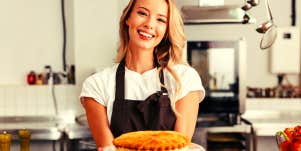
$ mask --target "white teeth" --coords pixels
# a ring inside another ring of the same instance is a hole
[[[139,30],[139,34],[140,34],[146,37],[151,38],[153,37],[153,35],[140,31]]]

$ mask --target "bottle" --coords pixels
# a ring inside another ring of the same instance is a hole
[[[25,129],[22,129],[18,131],[18,134],[20,142],[20,151],[30,151],[30,138],[31,134],[30,131]]]
[[[33,85],[36,84],[36,73],[34,71],[30,71],[27,75],[27,82],[29,85]]]
[[[0,134],[0,150],[3,151],[10,151],[10,146],[12,137],[10,133],[9,135],[5,130],[4,132]]]
[[[39,85],[43,85],[44,83],[43,84],[44,79],[43,74],[38,74],[37,77],[36,84]]]
[[[69,84],[75,84],[75,65],[71,65],[69,68],[67,75],[67,79]]]
[[[217,84],[216,73],[214,73],[214,75],[210,77],[209,84],[210,91],[211,90],[216,90],[217,88]]]

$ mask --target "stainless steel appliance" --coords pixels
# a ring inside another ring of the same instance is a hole
[[[191,4],[193,3],[185,3],[189,5],[184,5],[181,7],[181,11],[183,15],[185,24],[242,24],[253,23],[256,21],[252,16],[247,13],[247,11],[256,6],[260,2],[257,0],[246,0],[242,7],[241,5],[243,4],[231,1],[230,0],[231,5],[229,2],[224,3],[224,2],[215,3],[217,2],[212,2],[209,0],[206,2],[199,0],[199,5]]]
[[[187,41],[187,55],[188,61],[191,66],[196,69],[202,79],[203,85],[206,91],[206,96],[204,100],[200,104],[199,114],[204,115],[213,114],[219,116],[226,116],[227,123],[215,123],[218,124],[227,124],[231,125],[239,123],[239,117],[245,110],[246,89],[245,82],[246,59],[245,40],[243,39],[236,40],[225,40],[221,41],[217,40],[211,40]]]
[[[245,83],[246,77],[246,43],[244,38],[240,38],[235,40],[211,40],[213,39],[188,40],[187,45],[187,56],[188,62],[199,74],[202,80],[203,85],[206,91],[206,98],[200,103],[198,120],[195,134],[192,140],[204,146],[209,150],[218,150],[227,148],[231,150],[250,150],[250,144],[252,128],[250,124],[242,122],[241,116],[245,111],[246,87]]]

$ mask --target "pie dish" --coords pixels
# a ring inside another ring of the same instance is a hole
[[[113,140],[113,143],[117,150],[118,151],[132,151],[136,150],[143,151],[149,151],[153,150],[160,151],[179,151],[188,150],[189,145],[190,143],[190,139],[178,132],[172,131],[138,131],[134,132],[131,132],[123,134]]]

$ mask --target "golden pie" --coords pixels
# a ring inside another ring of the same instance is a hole
[[[160,151],[178,151],[187,150],[190,143],[190,139],[178,132],[172,131],[137,131],[135,132],[131,132],[123,134],[113,140],[113,143],[117,149],[117,151],[134,151],[132,150],[147,151],[155,150]]]

